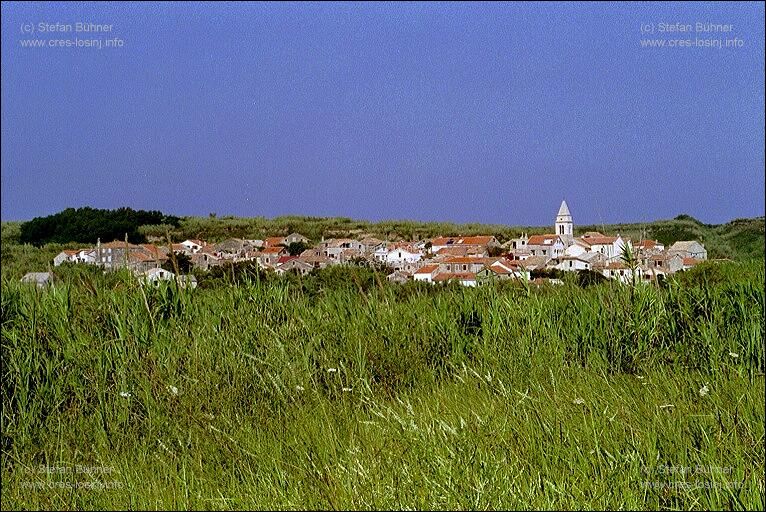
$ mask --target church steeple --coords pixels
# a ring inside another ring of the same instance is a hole
[[[573,223],[572,216],[565,200],[562,200],[560,208],[556,217],[555,226],[555,233],[558,235],[564,235],[573,236]]]

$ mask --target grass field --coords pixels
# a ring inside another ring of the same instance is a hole
[[[764,509],[764,265],[758,261],[702,265],[670,280],[666,287],[601,284],[583,289],[571,284],[552,288],[391,286],[362,269],[345,280],[245,280],[198,290],[177,290],[174,285],[144,290],[127,275],[65,270],[53,290],[39,290],[2,277],[2,508],[216,508],[419,508],[472,509],[521,508]]]

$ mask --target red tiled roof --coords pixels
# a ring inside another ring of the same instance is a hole
[[[693,266],[703,262],[703,260],[701,260],[694,258],[690,258],[686,257],[688,258],[683,258],[683,265],[686,266]]]
[[[479,264],[484,263],[486,259],[481,257],[452,257],[444,260],[443,263],[450,264]]]
[[[415,274],[430,274],[437,270],[439,266],[437,265],[427,265],[423,267],[422,267],[415,272]]]
[[[271,254],[277,254],[286,250],[282,247],[277,246],[279,247],[268,247],[262,251],[262,253]]]
[[[159,249],[156,245],[152,244],[141,244],[141,246],[144,250],[148,252],[156,258],[160,255],[160,253]]]
[[[277,261],[278,264],[282,264],[294,259],[298,259],[298,256],[281,256]]]
[[[129,255],[129,261],[134,262],[145,262],[154,260],[155,259],[145,253],[139,252],[130,252]]]
[[[432,240],[432,245],[440,246],[443,245],[486,245],[490,243],[494,237],[492,236],[471,236],[467,237],[437,237]]]
[[[284,243],[286,238],[282,237],[269,237],[264,240],[264,242],[266,247],[271,247],[279,245]]]
[[[535,235],[531,236],[528,240],[527,245],[534,245],[538,246],[543,245],[552,245],[555,243],[555,239],[559,236],[555,234],[546,234],[544,235]]]
[[[617,241],[618,237],[601,236],[603,237],[591,237],[586,240],[591,245],[610,245]]]
[[[464,256],[473,252],[474,253],[477,251],[470,246],[452,246],[450,247],[445,247],[440,249],[435,253],[438,255],[443,255]]]
[[[127,242],[114,240],[114,241],[102,244],[101,243],[101,248],[120,248],[124,249],[126,247],[126,243]],[[136,245],[128,243],[127,246],[134,249],[139,247],[141,247]]]

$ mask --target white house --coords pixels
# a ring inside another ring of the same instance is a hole
[[[632,276],[631,269],[621,262],[610,262],[601,269],[603,275],[608,278],[618,280],[622,283],[632,283]],[[647,270],[639,266],[635,268],[635,280],[637,283],[642,281],[644,273]]]
[[[439,270],[439,265],[433,264],[431,265],[427,265],[422,267],[413,273],[413,280],[417,281],[426,282],[432,283],[434,278]]]
[[[160,282],[165,281],[172,281],[176,276],[173,272],[160,268],[151,268],[141,274],[140,278],[142,282],[156,286],[159,286]],[[187,287],[196,288],[197,284],[196,277],[192,275],[178,276],[178,282],[181,287]]]
[[[414,263],[418,261],[422,258],[422,254],[418,252],[410,246],[403,244],[391,244],[375,251],[374,256],[376,260],[384,263],[389,266],[393,267],[400,266],[407,263]]]
[[[192,239],[188,239],[180,243],[184,248],[184,252],[187,252],[189,254],[194,254],[200,251],[204,247],[204,243],[200,240]]]
[[[433,278],[433,282],[444,282],[455,281],[459,283],[464,286],[469,286],[473,287],[477,286],[476,275],[475,273],[456,273],[440,272]]]
[[[587,259],[576,256],[562,256],[557,258],[557,262],[554,266],[554,268],[564,271],[568,271],[591,270],[591,263]]]
[[[360,241],[352,239],[329,239],[324,241],[320,242],[319,247],[322,255],[337,261],[341,260],[341,254],[345,252],[347,256],[351,253],[345,251],[351,251],[359,255],[363,253],[364,246]]]
[[[626,243],[632,247],[632,243],[629,239],[625,240],[619,235],[615,237],[603,235],[599,233],[588,233],[582,236],[580,240],[588,244],[592,252],[598,252],[604,255],[606,259],[620,258],[623,248]]]
[[[76,250],[62,250],[59,254],[55,256],[53,260],[54,266],[58,266],[66,262],[75,262],[78,251]]]
[[[566,246],[561,236],[554,234],[547,234],[543,235],[534,235],[528,238],[527,247],[532,256],[543,256],[549,259],[563,255],[566,248]]]
[[[591,251],[591,245],[579,238],[573,238],[571,244],[565,249],[564,254],[566,256],[570,256],[574,257],[582,255]]]

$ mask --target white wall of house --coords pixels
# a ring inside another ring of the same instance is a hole
[[[193,254],[199,252],[202,248],[202,246],[190,240],[186,240],[183,242],[181,242],[181,246],[182,244],[186,250]]]
[[[413,280],[418,281],[431,283],[433,282],[433,278],[436,274],[438,272],[438,268],[428,273],[422,272],[417,272],[413,274]]]
[[[609,259],[619,258],[622,254],[623,248],[626,243],[632,248],[632,243],[628,238],[627,242],[619,236],[618,236],[614,242],[609,244],[591,244],[591,250],[595,252],[599,252]]]
[[[557,269],[564,271],[570,271],[589,270],[591,267],[590,263],[579,259],[573,258],[563,258],[553,267]]]
[[[422,254],[410,252],[404,249],[399,248],[388,251],[386,254],[383,261],[388,265],[400,265],[406,263],[414,263],[418,261],[422,258]]]
[[[70,262],[75,260],[73,259],[76,255],[70,255],[63,251],[62,251],[57,255],[55,256],[53,260],[54,266],[58,266],[65,262]]]
[[[576,243],[573,243],[565,249],[563,254],[566,256],[572,256],[574,257],[579,256],[587,252],[583,246]]]

